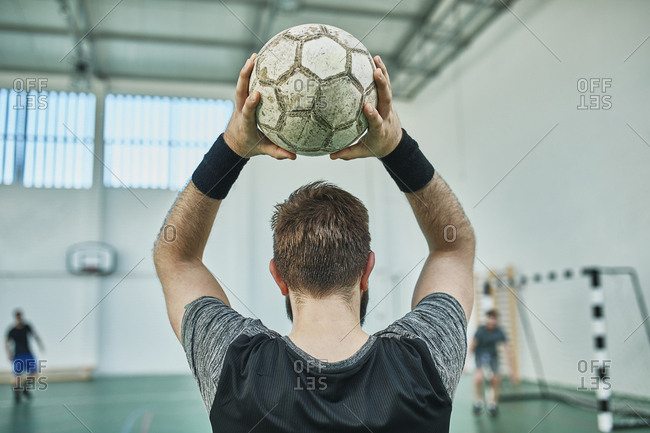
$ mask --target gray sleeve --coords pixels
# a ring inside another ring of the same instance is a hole
[[[425,297],[413,310],[378,334],[385,336],[400,336],[423,339],[428,347],[439,374],[449,396],[453,399],[456,388],[461,377],[467,351],[466,329],[467,327],[465,314],[459,302],[453,297],[444,293],[434,293]]]
[[[181,339],[191,371],[197,383],[203,400],[209,413],[216,394],[219,379],[228,347],[236,338],[243,334],[251,336],[260,333],[273,334],[258,320],[244,317],[217,298],[209,297],[201,297],[187,305],[183,316],[181,328]]]

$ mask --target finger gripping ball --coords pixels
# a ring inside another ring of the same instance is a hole
[[[275,144],[294,153],[313,156],[333,153],[356,142],[367,131],[367,121],[363,112],[363,105],[368,102],[377,107],[377,95],[373,75],[375,65],[367,49],[355,37],[336,27],[320,24],[306,24],[290,28],[276,35],[266,43],[257,56],[250,80],[249,92],[258,91],[261,97],[256,113],[257,124],[264,134]]]

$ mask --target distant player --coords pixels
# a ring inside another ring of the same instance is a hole
[[[505,349],[510,369],[510,378],[513,383],[518,383],[518,379],[514,370],[514,366],[511,349],[507,343],[507,338],[501,327],[498,326],[498,314],[496,310],[490,310],[486,313],[487,319],[485,325],[480,326],[477,330],[469,348],[468,357],[474,351],[476,363],[476,369],[474,375],[475,397],[474,414],[478,415],[483,411],[484,405],[484,375],[487,374],[492,386],[492,397],[487,408],[489,415],[496,416],[498,412],[498,403],[500,382],[498,348],[499,345],[503,344]]]
[[[13,370],[15,377],[13,389],[16,403],[20,402],[21,396],[21,392],[26,398],[30,398],[29,389],[34,387],[36,383],[38,370],[38,362],[33,355],[29,345],[29,336],[33,337],[37,342],[42,351],[43,345],[41,340],[30,325],[24,322],[21,311],[15,310],[15,325],[11,328],[7,334],[5,346],[7,351],[8,358],[13,365]],[[21,385],[21,377],[26,374],[26,378]]]

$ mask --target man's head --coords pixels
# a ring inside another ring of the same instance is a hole
[[[21,324],[22,322],[22,311],[17,309],[14,312],[14,316],[17,324]]]
[[[365,314],[368,299],[367,290],[368,277],[374,261],[370,248],[369,220],[367,210],[361,201],[349,193],[331,184],[319,181],[304,186],[293,192],[285,202],[276,205],[272,220],[274,257],[271,263],[271,271],[285,297],[290,290],[298,299],[305,297],[320,299],[338,296],[349,301],[355,296],[357,290],[361,289],[361,320]],[[287,296],[287,310],[290,320],[292,316],[289,300]]]
[[[489,329],[494,329],[497,327],[498,323],[498,314],[497,310],[493,309],[490,310],[486,312],[486,327]]]

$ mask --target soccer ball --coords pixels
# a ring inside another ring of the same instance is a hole
[[[266,43],[257,56],[250,80],[249,92],[260,91],[261,98],[256,113],[257,122],[262,132],[275,144],[294,153],[313,156],[332,153],[344,148],[357,141],[367,131],[367,121],[362,108],[367,101],[377,106],[377,95],[373,75],[375,65],[367,49],[352,35],[336,27],[319,24],[306,24],[290,28],[276,35]]]

